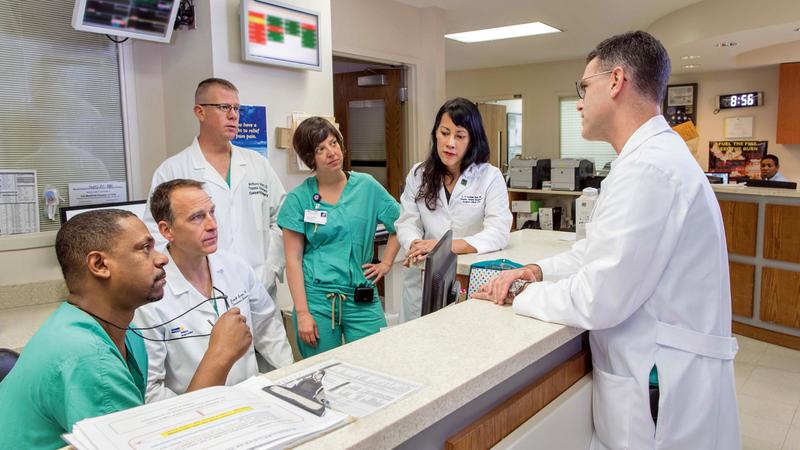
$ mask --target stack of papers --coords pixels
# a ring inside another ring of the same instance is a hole
[[[349,422],[349,415],[329,409],[320,417],[285,402],[270,394],[263,392],[262,388],[272,383],[264,377],[255,377],[235,386],[207,388],[162,401],[99,417],[83,420],[74,425],[72,434],[65,435],[64,439],[79,450],[112,449],[190,449],[195,448],[240,449],[244,448],[277,449],[298,444]]]

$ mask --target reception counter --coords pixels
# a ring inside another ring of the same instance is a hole
[[[299,447],[305,449],[335,449],[443,448],[446,441],[492,409],[522,389],[550,373],[557,373],[552,382],[561,377],[579,379],[588,371],[588,354],[583,350],[582,330],[544,322],[516,315],[511,308],[477,300],[469,300],[381,332],[377,334],[269,373],[266,377],[276,380],[328,359],[334,359],[418,382],[423,386],[408,396],[385,408]],[[583,351],[583,360],[563,364]],[[561,388],[558,393],[569,388],[570,384]]]
[[[718,198],[725,228],[729,256],[732,302],[734,318],[733,329],[736,333],[800,350],[800,191],[793,190],[747,187],[740,185],[712,185]]]
[[[515,428],[490,420],[502,411],[516,407],[508,398],[518,398],[517,415],[528,415],[517,420],[520,424],[590,371],[590,357],[583,330],[544,322],[514,314],[511,308],[477,300],[468,300],[448,307],[426,316],[385,330],[375,335],[267,374],[268,378],[275,380],[328,359],[336,359],[418,382],[423,385],[419,390],[384,409],[299,447],[304,449],[469,448],[477,442],[485,449],[498,441],[487,434],[502,437]],[[556,254],[569,248],[574,240],[574,233],[533,230],[512,232],[508,248],[484,255],[459,255],[457,274],[465,280],[471,263],[504,258],[524,264]],[[591,430],[583,430],[584,437],[591,436]],[[588,415],[588,402],[583,409]]]

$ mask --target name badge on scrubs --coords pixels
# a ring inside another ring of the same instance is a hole
[[[327,211],[319,210],[305,210],[304,217],[304,222],[325,225],[327,222]]]

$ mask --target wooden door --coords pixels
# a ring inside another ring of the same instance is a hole
[[[400,187],[405,175],[403,165],[403,132],[404,104],[401,100],[400,92],[403,87],[402,69],[372,69],[367,71],[334,74],[334,113],[339,123],[347,151],[345,155],[345,169],[370,173],[383,183],[389,192],[399,201],[401,192]],[[383,124],[384,133],[383,142],[377,143],[369,133],[371,125],[370,121],[382,113],[384,117]],[[382,75],[386,78],[383,85],[359,86],[359,77],[373,77]],[[376,147],[384,147],[382,156]]]
[[[481,114],[490,149],[490,163],[498,167],[501,171],[505,170],[505,165],[507,165],[507,139],[506,135],[507,129],[507,125],[506,106],[486,103],[478,103],[478,108]]]

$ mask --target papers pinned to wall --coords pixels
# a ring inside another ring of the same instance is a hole
[[[17,234],[39,232],[39,202],[36,170],[26,170],[0,170],[0,235]]]

